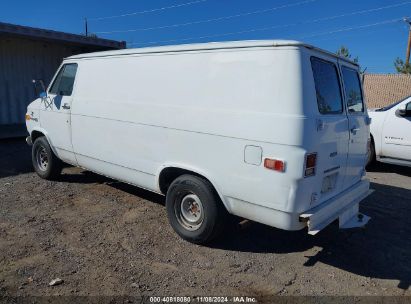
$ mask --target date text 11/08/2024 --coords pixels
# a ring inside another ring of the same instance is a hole
[[[230,297],[222,296],[200,296],[196,297],[182,296],[183,297],[176,296],[167,296],[163,297],[155,296],[153,297],[149,297],[149,302],[152,303],[190,303],[194,302],[203,303],[257,303],[257,299],[253,297],[241,296],[234,296]]]

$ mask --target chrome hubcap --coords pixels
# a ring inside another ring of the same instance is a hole
[[[200,199],[197,195],[193,194],[188,194],[182,198],[179,208],[177,203],[176,206],[176,214],[177,218],[182,226],[189,230],[197,230],[201,225],[203,221],[203,207]]]
[[[42,171],[46,171],[47,170],[48,162],[48,156],[46,151],[44,147],[40,147],[37,152],[37,162],[38,166]]]

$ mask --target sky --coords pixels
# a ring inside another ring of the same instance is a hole
[[[122,0],[93,0],[49,1],[44,0],[30,1],[15,0],[3,2],[0,12],[0,22],[4,22],[80,34],[84,34],[84,18],[88,18],[88,30],[102,38],[127,41],[128,47],[140,47],[160,45],[220,41],[260,39],[289,39],[303,41],[333,52],[345,45],[354,57],[358,57],[361,67],[370,73],[396,73],[393,63],[396,57],[405,58],[409,25],[401,19],[411,15],[411,0],[346,0],[342,1],[332,0],[155,0],[126,1]]]

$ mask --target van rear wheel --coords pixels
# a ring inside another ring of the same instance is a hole
[[[172,227],[177,234],[184,239],[190,242],[198,244],[204,244],[210,242],[221,234],[224,226],[224,219],[227,213],[221,201],[213,187],[206,179],[197,176],[189,175],[182,175],[173,181],[167,192],[166,199],[166,205],[168,218]]]
[[[33,166],[36,172],[41,178],[49,180],[53,180],[57,178],[60,174],[62,169],[62,163],[53,152],[46,138],[44,136],[37,138],[34,142],[32,149],[32,160]]]

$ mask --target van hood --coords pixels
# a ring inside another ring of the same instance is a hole
[[[41,106],[41,102],[42,102],[41,98],[38,98],[34,100],[27,106],[28,111],[29,110],[40,110]]]

